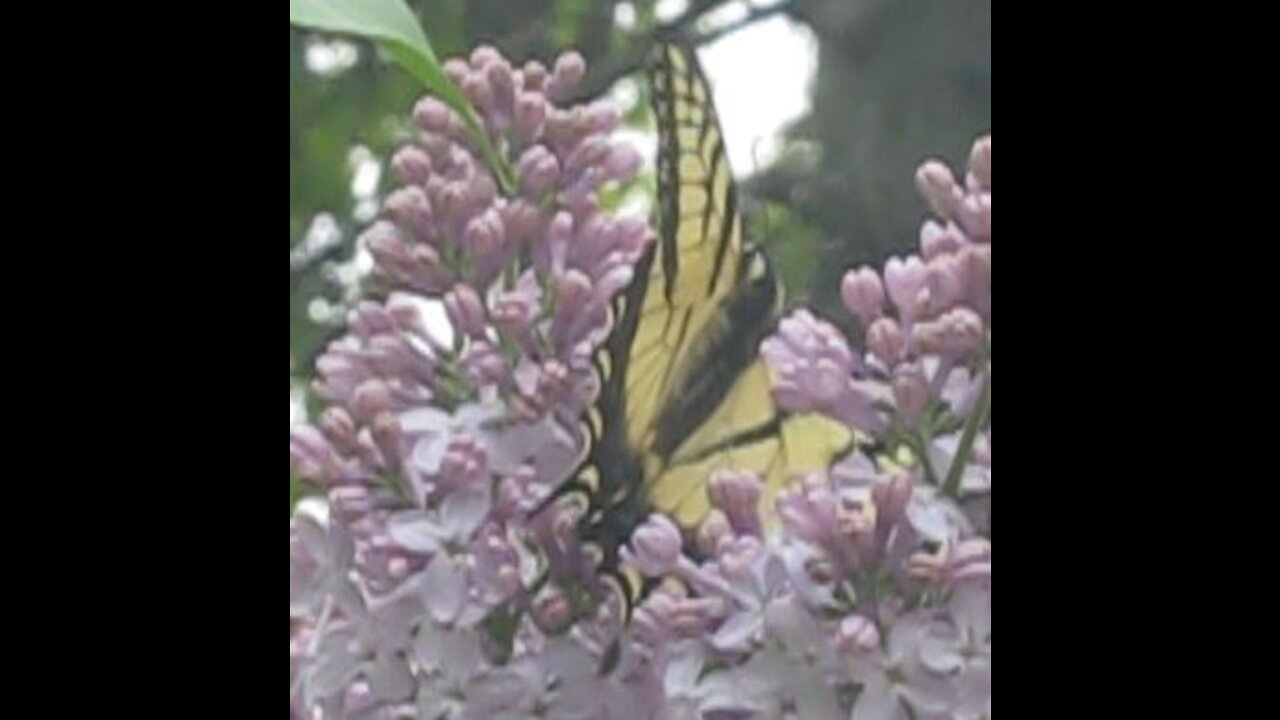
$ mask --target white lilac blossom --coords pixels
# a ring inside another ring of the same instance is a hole
[[[581,419],[601,390],[591,360],[610,332],[610,302],[625,289],[654,234],[645,222],[604,212],[597,193],[640,167],[636,151],[609,140],[621,117],[608,105],[560,106],[586,71],[577,54],[517,68],[488,47],[444,68],[468,98],[511,171],[497,174],[480,160],[459,117],[439,100],[425,98],[412,112],[422,134],[391,161],[401,183],[362,240],[375,259],[376,296],[351,313],[350,332],[318,361],[316,392],[329,406],[312,424],[290,430],[290,467],[325,504],[297,512],[290,523],[290,713],[300,720],[446,718],[629,720],[816,718],[990,718],[991,443],[990,390],[991,139],[978,142],[963,181],[937,162],[924,165],[916,179],[935,217],[921,231],[920,255],[850,272],[840,292],[861,333],[856,343],[807,310],[791,315],[762,347],[779,405],[790,412],[827,414],[869,441],[831,467],[799,478],[768,508],[760,479],[749,472],[720,472],[708,480],[711,515],[690,539],[661,514],[642,522],[620,553],[624,569],[653,581],[633,608],[598,575],[574,506],[544,502],[572,473],[586,448]]]

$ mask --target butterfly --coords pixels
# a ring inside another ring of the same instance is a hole
[[[646,70],[658,129],[658,239],[638,264],[632,285],[615,301],[612,334],[594,360],[602,389],[585,422],[590,445],[584,462],[564,491],[578,495],[583,505],[582,538],[598,549],[600,570],[617,578],[632,601],[638,592],[636,576],[620,572],[619,549],[652,510],[669,514],[685,531],[693,531],[709,514],[708,480],[720,469],[759,473],[767,486],[762,508],[771,508],[775,497],[795,473],[826,468],[853,440],[843,427],[818,415],[788,416],[779,410],[771,397],[769,372],[758,352],[761,342],[774,330],[783,310],[782,288],[762,247],[748,242],[711,88],[692,48],[676,41],[659,43]]]

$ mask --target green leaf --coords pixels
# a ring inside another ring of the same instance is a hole
[[[414,63],[434,66],[439,70],[439,64],[426,36],[413,13],[402,0],[290,0],[290,23],[315,30],[362,36],[405,48],[419,58]]]
[[[515,184],[510,170],[500,159],[465,96],[447,77],[416,17],[403,0],[290,0],[290,24],[318,31],[359,36],[374,40],[408,72],[462,117],[472,137],[504,187],[509,190]]]
[[[555,38],[558,45],[565,46],[572,45],[577,41],[584,17],[588,8],[587,0],[557,0],[555,7],[556,20],[555,31]]]

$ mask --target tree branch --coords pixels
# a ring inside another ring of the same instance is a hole
[[[709,44],[750,25],[773,16],[783,14],[790,14],[793,10],[793,3],[789,0],[785,0],[776,4],[764,7],[752,7],[746,16],[732,23],[699,36],[694,40],[697,45]]]
[[[689,28],[709,12],[723,4],[724,0],[698,0],[691,3],[684,13],[667,23],[659,25],[652,31],[637,39],[633,45],[611,61],[599,66],[599,70],[590,72],[587,78],[567,100],[574,103],[592,100],[609,91],[618,81],[641,70],[659,39],[689,35],[692,45],[699,46],[713,42],[763,19],[792,10],[793,0],[787,0],[762,8],[752,8],[747,16],[726,26],[701,35],[690,35]]]

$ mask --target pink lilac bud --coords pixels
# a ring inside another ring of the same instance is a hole
[[[466,247],[475,261],[477,281],[482,284],[491,279],[497,269],[501,266],[506,247],[505,242],[505,231],[500,214],[492,210],[472,221],[468,226],[466,233]]]
[[[920,193],[930,204],[935,214],[944,218],[950,218],[963,195],[962,190],[957,184],[951,170],[938,161],[931,161],[924,164],[917,173],[917,185]]]
[[[643,160],[637,150],[629,144],[619,144],[612,147],[602,163],[605,176],[609,179],[615,181],[626,181],[633,177],[641,167]]]
[[[438,252],[429,246],[423,245],[415,245],[409,251],[408,265],[402,278],[398,277],[406,288],[431,296],[442,294],[446,288],[453,284],[455,277],[450,269],[444,265]]]
[[[761,351],[772,373],[774,399],[785,409],[795,412],[819,412],[841,421],[850,427],[874,434],[882,429],[886,423],[876,406],[877,399],[869,385],[854,381],[853,374],[859,367],[843,337],[828,323],[818,321],[806,311],[800,311],[781,322],[778,333],[766,340]]]
[[[894,258],[887,263],[884,276],[888,295],[898,310],[903,324],[910,326],[918,315],[918,308],[927,284],[928,268],[919,258],[912,257],[905,260]]]
[[[660,577],[675,570],[682,555],[682,539],[678,527],[668,518],[662,515],[651,515],[647,521],[633,533],[630,548],[623,548],[626,562],[648,577]]]
[[[633,265],[647,252],[650,245],[654,240],[654,232],[643,219],[636,217],[623,217],[615,220],[608,225],[607,238],[612,255],[620,256],[621,260],[629,265]]]
[[[917,325],[914,329],[913,340],[923,351],[956,360],[966,358],[982,349],[985,338],[985,327],[981,317],[968,308],[959,308],[948,313],[933,321]]]
[[[716,559],[722,575],[733,584],[753,584],[759,563],[765,556],[767,551],[761,540],[752,536],[736,537],[722,545]]]
[[[530,423],[539,420],[560,403],[572,387],[572,380],[569,369],[559,360],[549,360],[539,364],[525,360],[517,370],[515,378],[518,393],[515,398],[516,408],[521,418]]]
[[[326,439],[336,447],[349,454],[353,451],[357,441],[357,429],[355,421],[345,409],[337,406],[331,406],[323,411],[317,421],[317,427],[323,432]]]
[[[394,191],[387,199],[385,204],[388,213],[396,223],[408,230],[416,237],[422,240],[430,238],[433,233],[433,212],[425,191],[416,185]]]
[[[922,229],[920,243],[922,257],[927,261],[931,261],[936,258],[943,255],[954,255],[967,245],[968,241],[963,232],[959,227],[952,223],[944,225],[934,221],[927,221]]]
[[[430,348],[411,342],[406,335],[388,333],[371,339],[366,357],[370,367],[377,373],[398,379],[407,385],[416,385],[430,386],[434,381],[437,362]]]
[[[332,488],[328,494],[328,498],[332,512],[336,515],[339,520],[351,525],[361,518],[377,510],[380,505],[370,489],[364,485],[351,484]]]
[[[474,289],[468,285],[459,284],[445,296],[445,305],[448,316],[453,326],[460,332],[476,340],[485,337],[487,328],[484,304]]]
[[[537,136],[542,130],[548,114],[548,108],[545,96],[536,92],[521,92],[515,101],[514,116],[517,130],[522,138],[532,138]]]
[[[928,262],[926,266],[925,284],[918,298],[917,309],[919,313],[918,318],[932,318],[948,310],[961,300],[966,281],[963,275],[964,267],[954,255],[941,255]]]
[[[441,485],[455,489],[486,481],[488,464],[485,448],[474,438],[464,433],[459,433],[452,438],[440,464]]]
[[[969,172],[976,182],[977,189],[991,190],[991,136],[987,136],[978,140],[975,144],[972,151],[969,164]]]
[[[763,528],[760,517],[759,508],[764,489],[763,484],[755,474],[730,471],[722,471],[713,475],[709,482],[709,493],[712,504],[723,512],[736,534],[763,537]]]
[[[585,114],[585,128],[587,132],[598,134],[610,134],[617,130],[622,121],[622,114],[619,108],[612,102],[605,100],[600,100],[591,104]]]
[[[478,70],[484,69],[493,64],[503,62],[504,60],[500,52],[491,45],[482,44],[474,48],[469,58],[471,67]]]
[[[696,542],[699,552],[707,556],[713,556],[718,554],[722,543],[731,540],[734,536],[733,530],[727,517],[723,512],[714,508],[699,527],[696,536]]]
[[[474,216],[469,199],[469,189],[467,183],[450,181],[439,184],[438,196],[433,196],[433,192],[437,189],[428,183],[427,191],[433,206],[439,213],[446,226],[450,228],[463,226]]]
[[[361,302],[348,317],[348,322],[354,332],[362,338],[367,339],[373,336],[393,331],[395,327],[394,321],[389,312],[381,306],[370,302]]]
[[[498,129],[502,129],[505,125],[512,118],[515,105],[515,79],[513,69],[507,62],[499,57],[497,61],[489,65],[485,70],[485,74],[493,93],[494,117],[490,119]]]
[[[907,508],[914,491],[914,481],[910,475],[903,473],[896,473],[884,483],[876,485],[872,490],[872,497],[877,509],[877,522],[880,527],[889,529],[905,519]]]
[[[540,240],[545,231],[547,220],[544,216],[541,209],[534,203],[521,197],[507,203],[501,207],[500,212],[506,231],[508,243],[514,243],[523,246],[530,243],[534,244],[533,251],[529,254],[534,255],[541,244]],[[535,268],[538,262],[535,258]]]
[[[867,327],[879,317],[883,311],[885,299],[884,287],[878,275],[868,267],[847,274],[842,284],[842,297],[847,308]]]
[[[956,218],[967,234],[976,242],[990,243],[992,232],[992,216],[991,193],[973,194],[965,197],[958,206],[956,212]]]
[[[308,426],[301,426],[290,429],[290,467],[299,477],[312,482],[327,483],[338,479],[344,474],[342,464],[332,447],[316,429]]]
[[[572,227],[575,234],[567,259],[570,265],[592,276],[597,273],[598,266],[603,263],[611,250],[612,235],[607,220],[598,212],[571,214]]]
[[[909,428],[915,428],[922,418],[931,398],[930,384],[921,367],[915,363],[898,366],[894,371],[893,388],[895,402],[899,417]]]
[[[566,158],[582,139],[581,132],[575,126],[573,112],[552,108],[548,112],[543,130],[543,140],[560,158]]]
[[[628,264],[621,264],[611,267],[606,265],[601,274],[598,275],[593,291],[592,302],[595,307],[602,308],[608,305],[612,298],[630,286],[634,273],[634,267]]]
[[[392,159],[392,166],[397,175],[402,182],[409,185],[422,185],[431,177],[433,170],[430,158],[423,150],[415,147],[405,147],[398,151]]]
[[[378,379],[372,379],[363,383],[355,390],[350,404],[351,409],[357,420],[366,423],[371,422],[377,415],[391,410],[393,405],[390,391],[385,383]]]
[[[581,82],[586,72],[586,62],[579,53],[571,51],[560,55],[555,64],[552,76],[549,81],[547,87],[548,94],[557,98],[563,97]]]
[[[595,194],[605,182],[607,178],[602,168],[598,166],[591,166],[586,169],[567,185],[560,194],[558,200],[563,205],[580,216],[586,214],[597,207]]]
[[[556,313],[551,335],[556,339],[558,346],[563,347],[572,346],[574,338],[573,330],[592,298],[594,288],[589,277],[576,270],[571,270],[559,280],[556,286]]]
[[[854,615],[844,619],[840,624],[835,645],[841,650],[850,653],[871,653],[880,647],[881,636],[874,622],[861,615]]]
[[[393,329],[407,334],[425,338],[430,335],[420,307],[417,302],[402,294],[394,294],[388,301],[385,307],[385,314]]]
[[[381,454],[381,463],[384,468],[393,472],[400,472],[402,463],[401,458],[404,448],[404,435],[400,424],[396,415],[391,412],[383,412],[376,416],[371,424],[371,436],[375,445]]]
[[[481,171],[473,175],[467,187],[468,195],[468,201],[472,207],[478,211],[488,207],[493,204],[497,197],[497,186],[492,176],[486,171]]]
[[[332,403],[345,404],[350,398],[356,387],[370,377],[370,369],[360,356],[359,347],[341,346],[335,343],[316,361],[316,368],[319,379],[313,387],[317,395]]]
[[[518,568],[520,557],[507,538],[504,530],[494,524],[483,527],[473,553],[476,584],[483,598],[493,604],[501,603],[518,593],[521,589]]]
[[[985,318],[989,318],[991,313],[992,282],[991,275],[991,245],[975,245],[963,249],[959,255],[958,262],[963,266],[966,283],[964,294],[966,304]]]
[[[528,90],[537,92],[542,90],[548,77],[548,72],[546,67],[541,63],[535,60],[531,60],[522,67],[523,87]]]
[[[488,340],[476,340],[469,345],[462,358],[462,366],[469,381],[478,387],[487,387],[497,385],[506,380],[509,372],[509,366],[500,349]]]
[[[535,395],[540,398],[542,408],[544,413],[562,397],[568,390],[570,386],[570,375],[569,370],[561,361],[552,359],[541,364]]]
[[[718,598],[689,598],[678,582],[663,582],[644,602],[636,613],[635,620],[642,627],[645,639],[652,645],[659,646],[669,641],[696,638],[706,634],[722,616],[724,603]]]
[[[426,184],[429,190],[432,182],[443,183],[454,174],[459,166],[459,156],[458,149],[451,139],[440,134],[424,132],[419,141],[419,145],[426,154],[436,172],[427,180]],[[436,202],[436,197],[431,195],[432,202]]]
[[[492,112],[495,101],[494,91],[487,78],[483,74],[474,73],[469,75],[463,82],[462,87],[463,92],[480,113],[485,114]]]
[[[442,101],[432,97],[427,97],[420,101],[416,106],[413,113],[415,122],[424,130],[431,133],[442,135],[448,130],[452,112]]]
[[[836,510],[839,505],[839,499],[821,475],[811,475],[804,480],[800,486],[788,489],[780,493],[777,505],[778,516],[784,528],[793,537],[817,545],[827,543],[838,535]]]
[[[890,318],[881,318],[871,325],[867,334],[867,341],[868,347],[872,353],[880,362],[891,368],[902,360],[906,344],[904,336],[898,322]]]
[[[553,218],[548,228],[544,241],[535,245],[535,260],[541,270],[555,277],[561,276],[566,270],[575,230],[574,218],[570,213],[561,211]]]
[[[492,303],[491,314],[494,324],[500,330],[518,338],[523,337],[530,329],[541,308],[541,289],[536,278],[530,272],[521,277],[514,290],[496,294]]]
[[[465,77],[470,71],[470,67],[468,61],[460,58],[450,58],[445,61],[443,68],[446,75],[454,84],[460,84]]]
[[[361,237],[360,243],[366,247],[374,258],[377,275],[401,287],[431,294],[443,291],[452,281],[452,273],[442,264],[438,253],[430,246],[418,244],[412,245],[405,243],[396,229],[388,223],[377,223]]]
[[[544,147],[540,145],[530,149],[522,156],[519,166],[519,179],[521,191],[527,196],[533,198],[539,198],[554,189],[559,179],[560,171],[558,160]]]
[[[526,465],[518,470],[514,475],[504,478],[499,482],[496,501],[493,513],[496,519],[505,521],[518,519],[525,512],[536,504],[533,489],[538,481],[538,474],[536,468]]]

